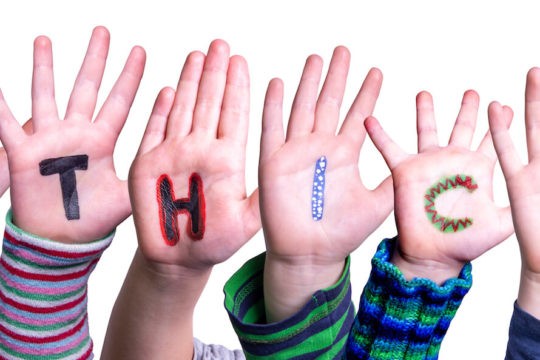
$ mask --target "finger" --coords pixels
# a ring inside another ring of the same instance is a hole
[[[36,131],[45,126],[53,121],[58,119],[57,107],[55,101],[54,78],[53,69],[52,46],[50,40],[44,36],[39,36],[34,42],[34,60],[32,84],[32,116]]]
[[[433,100],[431,94],[425,91],[421,91],[416,98],[417,120],[418,148],[418,152],[420,153],[433,147],[438,146],[438,137],[434,113]]]
[[[339,119],[339,115],[345,89],[348,71],[350,63],[350,54],[347,48],[340,46],[335,49],[330,63],[328,72],[316,105],[314,131],[318,131],[335,134]]]
[[[290,139],[304,136],[312,132],[313,128],[316,103],[322,68],[323,63],[321,58],[316,55],[310,55],[307,59],[293,103],[290,117],[287,129],[287,140]]]
[[[10,110],[4,98],[2,91],[0,89],[0,140],[7,151],[8,151],[16,144],[24,139],[25,134],[19,123],[17,121]]]
[[[202,52],[196,51],[189,54],[187,57],[181,73],[177,87],[176,95],[167,126],[166,135],[170,136],[183,138],[189,134],[191,130],[194,110],[197,99],[197,94],[205,60],[205,56]]]
[[[261,222],[259,202],[259,192],[256,188],[244,202],[243,214],[242,216],[244,228],[243,230],[244,234],[244,243],[251,239],[261,227]]]
[[[511,206],[509,206],[498,209],[498,222],[499,228],[498,241],[495,245],[499,244],[513,234],[515,230],[514,229],[511,210]]]
[[[1,148],[0,149],[0,196],[2,196],[10,186],[10,179],[8,161],[7,155],[5,149]]]
[[[224,40],[214,40],[210,45],[203,69],[198,91],[197,99],[195,107],[192,127],[192,131],[196,133],[199,132],[209,137],[216,138],[217,130],[226,82],[227,72],[229,64],[229,46]]]
[[[364,120],[373,113],[376,101],[379,95],[382,83],[383,76],[380,70],[376,68],[372,68],[368,73],[352,105],[347,114],[339,133],[353,139],[358,148],[360,148],[365,138],[365,133]]]
[[[479,152],[483,154],[487,157],[493,160],[494,162],[497,161],[497,155],[493,143],[491,131],[488,129],[481,142],[477,150]],[[503,114],[503,118],[505,122],[506,130],[510,127],[511,122],[513,118],[513,112],[511,108],[507,106],[502,106]]]
[[[508,238],[514,231],[510,207],[508,207],[497,209],[497,214],[491,225],[493,228],[494,234],[478,245],[481,246],[479,252],[475,257],[479,256],[498,245]]]
[[[279,79],[272,79],[269,83],[265,98],[262,121],[262,127],[260,153],[260,163],[264,162],[272,156],[285,142],[285,138],[283,124],[283,82]]]
[[[377,206],[373,210],[376,212],[375,217],[377,219],[376,223],[382,223],[387,216],[389,215],[393,208],[394,201],[393,200],[394,193],[393,192],[393,185],[392,176],[390,175],[385,178],[372,192],[376,200]]]
[[[0,196],[2,196],[10,186],[10,178],[8,160],[7,153],[4,145],[4,148],[0,148]],[[5,118],[12,117],[6,121],[13,121],[14,119],[6,105],[0,89],[0,139],[1,141],[3,131],[2,130],[2,124]],[[7,109],[7,113],[3,112]]]
[[[218,131],[218,137],[231,139],[244,146],[246,146],[249,120],[250,96],[250,83],[248,67],[247,63],[243,57],[239,56],[234,56],[230,58],[226,84]]]
[[[25,122],[22,127],[26,135],[31,135],[34,133],[33,122],[31,118]]]
[[[385,160],[391,171],[400,163],[408,157],[408,154],[403,151],[386,133],[375,118],[370,116],[365,121],[365,127],[370,138]]]
[[[526,134],[529,162],[540,155],[540,68],[531,68],[527,75],[525,98],[525,112]]]
[[[449,144],[469,149],[472,141],[476,125],[479,105],[479,96],[474,90],[469,90],[464,93],[460,110],[450,137]]]
[[[95,123],[101,126],[105,126],[110,129],[115,139],[117,138],[126,121],[130,109],[133,102],[143,74],[146,58],[145,52],[143,48],[137,46],[132,49],[124,67],[120,75],[103,105],[96,119]]]
[[[118,180],[116,185],[118,189],[111,191],[109,195],[113,197],[108,200],[115,204],[115,208],[114,209],[115,213],[110,215],[115,217],[116,219],[113,223],[120,224],[131,214],[132,210],[130,200],[128,186],[128,180]]]
[[[483,154],[495,163],[497,160],[497,155],[493,144],[492,137],[490,130],[488,129],[485,134],[477,150],[479,152]]]
[[[108,30],[103,27],[96,27],[92,34],[84,60],[74,85],[68,104],[65,117],[67,119],[71,119],[91,121],[95,110],[98,94],[104,71],[109,48],[110,38]]]
[[[508,111],[505,111],[499,103],[493,101],[488,108],[488,115],[491,138],[504,175],[508,179],[522,168],[522,165],[509,133],[507,124],[511,121],[507,118],[509,115]]]
[[[160,91],[157,97],[148,122],[138,151],[138,155],[142,155],[150,151],[163,142],[165,138],[167,124],[167,120],[173,104],[175,96],[174,90],[170,88],[165,88]]]

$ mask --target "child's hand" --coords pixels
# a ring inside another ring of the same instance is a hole
[[[323,61],[317,56],[311,56],[307,60],[293,105],[286,136],[283,131],[282,118],[283,84],[278,80],[272,80],[269,85],[264,106],[259,172],[260,176],[259,183],[261,214],[267,249],[265,272],[265,297],[269,321],[279,320],[298,310],[314,291],[332,285],[342,273],[345,258],[361,244],[384,220],[391,210],[391,183],[389,178],[374,190],[366,189],[361,180],[358,168],[359,155],[365,136],[363,121],[372,112],[381,87],[382,75],[378,69],[372,69],[367,76],[338,133],[336,133],[351,55],[345,47],[337,47],[334,52],[324,85],[319,96],[318,91]]]
[[[506,182],[511,206],[514,225],[521,252],[522,269],[518,303],[522,309],[540,319],[540,245],[536,223],[540,217],[540,135],[539,131],[540,107],[540,68],[534,68],[529,71],[527,78],[525,97],[525,119],[528,154],[528,164],[524,166],[513,144],[506,125],[511,121],[512,112],[495,102],[489,105],[489,118],[492,137]]]
[[[226,260],[251,238],[260,227],[257,191],[247,198],[245,186],[245,153],[249,115],[249,78],[247,64],[243,58],[238,56],[229,57],[229,46],[223,41],[216,40],[210,46],[207,56],[199,52],[193,52],[188,56],[180,77],[176,94],[170,89],[165,89],[159,94],[138,153],[130,169],[129,183],[134,219],[141,251],[149,261],[157,265],[180,265],[185,268],[206,271],[216,264]]]
[[[7,153],[3,147],[0,147],[0,196],[2,196],[9,187],[10,183],[10,179]],[[24,131],[28,134],[32,134],[33,130],[32,129],[32,122],[30,118],[23,126]],[[1,95],[1,89],[0,91],[0,97]]]
[[[0,148],[0,196],[4,194],[7,189],[8,189],[10,184],[9,175],[9,170],[8,163],[7,154],[4,148]]]
[[[0,136],[8,155],[11,184],[11,197],[14,223],[26,231],[45,237],[67,242],[84,242],[103,237],[114,229],[131,212],[126,184],[117,178],[113,163],[113,152],[116,141],[125,121],[142,77],[145,60],[144,50],[138,46],[133,49],[121,74],[97,116],[93,121],[99,87],[103,75],[109,44],[109,33],[104,27],[97,27],[93,32],[86,55],[73,89],[64,119],[60,119],[55,102],[51,43],[49,39],[42,36],[34,41],[34,66],[32,88],[32,114],[33,134],[26,134],[11,113],[0,93]]]
[[[374,118],[368,118],[365,124],[369,135],[385,159],[392,173],[394,186],[395,214],[398,232],[398,249],[392,260],[403,272],[406,277],[427,277],[437,282],[441,282],[458,274],[464,263],[476,258],[508,237],[513,232],[509,208],[498,208],[494,203],[492,193],[493,173],[496,157],[488,132],[475,152],[470,149],[476,123],[479,99],[475,92],[467,91],[464,95],[461,107],[448,146],[440,147],[438,142],[431,96],[424,91],[417,96],[418,155],[408,155],[388,137]],[[511,111],[506,107],[503,112]]]
[[[192,359],[194,351],[193,336],[193,312],[214,264],[225,261],[253,236],[260,227],[257,191],[247,198],[245,187],[245,156],[249,115],[249,75],[246,61],[240,56],[229,57],[229,45],[221,40],[211,42],[207,56],[200,52],[193,52],[187,57],[176,91],[166,87],[158,95],[137,155],[131,167],[128,182],[139,246],[112,313],[103,348],[102,359],[128,358],[132,359],[163,358]]]

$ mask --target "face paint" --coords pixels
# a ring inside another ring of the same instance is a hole
[[[470,176],[462,175],[456,175],[456,176],[444,178],[429,188],[424,197],[424,208],[428,218],[433,225],[442,232],[456,232],[464,229],[473,224],[473,219],[467,217],[456,219],[440,215],[435,208],[435,200],[441,193],[461,187],[466,189],[470,192],[474,191],[478,186]]]
[[[193,173],[190,177],[189,182],[189,198],[175,199],[173,184],[169,176],[165,174],[161,175],[157,182],[157,197],[161,230],[163,238],[168,245],[173,246],[180,240],[180,234],[178,228],[178,215],[184,213],[188,216],[187,232],[190,237],[195,240],[199,240],[203,238],[205,227],[205,204],[202,180],[197,173]]]
[[[39,163],[40,175],[45,176],[59,174],[65,215],[68,220],[80,219],[75,170],[87,170],[88,164],[88,155],[77,155],[72,156],[45,159]]]
[[[319,221],[323,218],[324,202],[325,178],[325,174],[327,165],[327,160],[325,156],[321,156],[316,162],[314,174],[312,187],[311,208],[312,219],[315,221]]]

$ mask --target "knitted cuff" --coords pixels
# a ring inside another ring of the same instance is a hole
[[[390,262],[396,243],[396,239],[386,239],[380,244],[372,261],[372,269],[369,280],[361,296],[358,314],[353,325],[347,345],[347,359],[436,359],[443,338],[462,300],[472,285],[471,264],[467,263],[461,271],[458,277],[450,279],[440,286],[428,279],[418,278],[407,281],[399,269]]]
[[[247,262],[239,271],[234,274],[224,287],[225,297],[225,305],[234,329],[238,336],[247,359],[292,359],[303,358],[307,359],[322,358],[332,359],[342,357],[346,340],[354,318],[354,307],[351,300],[351,293],[349,269],[350,261],[348,257],[342,276],[336,284],[330,287],[314,293],[308,303],[295,315],[278,323],[266,324],[265,307],[263,289],[263,273],[265,258],[264,253]]]
[[[102,239],[86,244],[64,244],[26,233],[12,223],[11,210],[6,217],[6,227],[4,235],[3,249],[0,260],[0,358],[19,359],[91,359],[93,346],[89,333],[87,315],[87,285],[88,279],[103,252],[111,243],[114,232]]]

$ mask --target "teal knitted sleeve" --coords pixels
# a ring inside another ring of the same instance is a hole
[[[462,300],[472,285],[471,264],[466,264],[457,278],[450,279],[440,286],[428,279],[417,278],[407,281],[399,269],[394,265],[390,261],[396,243],[396,239],[386,239],[380,244],[372,261],[372,271],[360,299],[359,309],[349,336],[346,349],[347,359],[395,360],[404,359],[437,359],[442,340]]]

